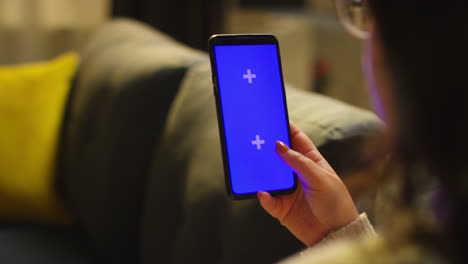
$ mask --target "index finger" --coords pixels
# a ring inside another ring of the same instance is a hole
[[[292,123],[290,123],[290,127],[292,146],[294,150],[300,153],[313,161],[322,167],[322,168],[335,173],[334,169],[330,165],[321,154],[315,145],[309,137]]]

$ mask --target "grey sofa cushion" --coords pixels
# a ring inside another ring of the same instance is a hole
[[[302,245],[273,219],[263,211],[256,200],[240,201],[232,201],[228,199],[225,190],[222,161],[209,62],[207,60],[202,64],[191,68],[187,75],[172,107],[154,165],[148,192],[146,212],[142,232],[143,259],[145,263],[271,263],[287,256],[300,249]],[[329,144],[343,144],[341,148],[333,153],[322,153],[328,158],[334,160],[348,160],[344,164],[357,164],[362,163],[359,157],[359,147],[347,148],[349,142],[378,134],[382,131],[382,124],[374,114],[345,104],[326,97],[288,87],[287,92],[290,119],[308,134],[321,149]]]
[[[87,264],[100,263],[94,251],[89,246],[85,237],[79,230],[67,229],[45,226],[9,225],[3,225],[0,229],[0,262],[3,264],[55,264],[63,263],[72,264]]]
[[[60,184],[63,195],[79,223],[88,234],[94,247],[114,263],[134,263],[137,258],[141,209],[144,199],[144,189],[152,159],[153,152],[157,144],[170,106],[188,66],[198,61],[197,52],[182,46],[163,35],[146,26],[132,21],[118,20],[104,26],[96,32],[82,52],[82,61],[73,88],[65,129],[63,149],[64,165]]]

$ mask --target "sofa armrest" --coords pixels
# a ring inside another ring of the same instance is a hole
[[[61,191],[78,224],[82,226],[93,244],[103,256],[116,263],[133,263],[138,256],[139,229],[145,196],[144,189],[147,183],[154,150],[158,145],[169,109],[189,66],[204,57],[198,52],[179,44],[167,36],[138,22],[127,20],[115,20],[99,28],[88,41],[81,53],[81,64],[76,76],[70,99],[63,139],[63,170],[60,179]]]

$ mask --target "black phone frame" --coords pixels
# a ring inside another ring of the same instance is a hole
[[[244,45],[252,45],[273,44],[276,46],[280,71],[280,77],[282,85],[282,90],[287,124],[288,129],[287,130],[290,143],[291,141],[291,135],[289,127],[289,118],[284,81],[280,53],[279,43],[276,37],[270,34],[218,34],[210,37],[208,42],[209,46],[209,52],[211,65],[213,86],[216,104],[218,122],[219,134],[221,142],[221,147],[222,153],[226,187],[226,191],[231,198],[235,200],[240,200],[256,198],[257,193],[236,194],[233,190],[231,180],[228,155],[224,127],[224,121],[221,102],[219,94],[219,80],[217,71],[215,54],[214,49],[215,46]],[[274,196],[290,194],[296,191],[298,184],[298,180],[297,176],[293,171],[294,183],[293,188],[269,191],[270,194]]]

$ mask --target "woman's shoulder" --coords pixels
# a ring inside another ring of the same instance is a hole
[[[374,236],[359,240],[346,240],[338,241],[332,244],[312,248],[304,251],[281,262],[281,264],[307,264],[311,263],[330,264],[357,264],[378,263],[387,264],[410,263],[430,263],[439,264],[444,262],[414,243],[402,243],[394,244],[379,236]]]

